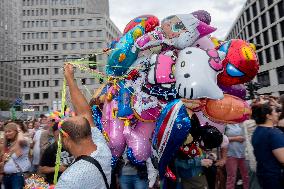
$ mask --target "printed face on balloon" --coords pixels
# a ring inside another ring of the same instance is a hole
[[[219,99],[223,98],[223,94],[221,90],[217,85],[216,81],[217,75],[222,69],[221,60],[218,55],[218,52],[214,50],[205,51],[201,49],[190,47],[180,51],[178,57],[176,64],[175,76],[176,78],[176,88],[178,92],[179,96],[189,99],[208,98],[213,99]]]

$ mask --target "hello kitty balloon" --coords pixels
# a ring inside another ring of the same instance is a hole
[[[176,86],[177,91],[180,97],[190,99],[208,98],[213,99],[223,99],[223,94],[222,90],[218,87],[217,82],[217,74],[222,71],[222,67],[221,60],[217,51],[213,49],[209,50],[204,50],[197,48],[193,47],[189,47],[184,49],[179,52],[175,70]]]

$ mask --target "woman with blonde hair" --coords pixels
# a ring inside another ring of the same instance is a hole
[[[31,165],[29,158],[29,144],[27,140],[23,135],[23,133],[18,124],[13,122],[10,122],[4,126],[4,154],[2,158],[1,166],[3,166],[4,173],[3,182],[6,189],[20,189],[24,187],[24,175],[29,169]]]

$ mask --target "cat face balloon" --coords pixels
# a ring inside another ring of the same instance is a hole
[[[219,56],[218,51],[213,49],[209,50],[203,50],[198,48],[190,47],[184,49],[179,52],[175,70],[176,86],[177,91],[180,97],[190,99],[206,98],[215,99],[219,99],[223,98],[223,94],[222,90],[218,87],[217,82],[217,75],[222,69],[221,58],[219,57],[225,55],[221,51]]]

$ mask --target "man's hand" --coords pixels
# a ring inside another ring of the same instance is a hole
[[[201,165],[208,168],[208,167],[212,166],[213,162],[211,159],[202,159],[201,161]]]
[[[245,138],[242,136],[236,136],[236,141],[241,143],[245,141]]]
[[[226,161],[225,159],[220,159],[219,161],[218,159],[215,165],[221,167],[223,167],[225,165]]]
[[[69,64],[70,63],[65,63],[64,68],[64,74],[66,79],[70,78],[74,78],[74,72],[73,65]]]

